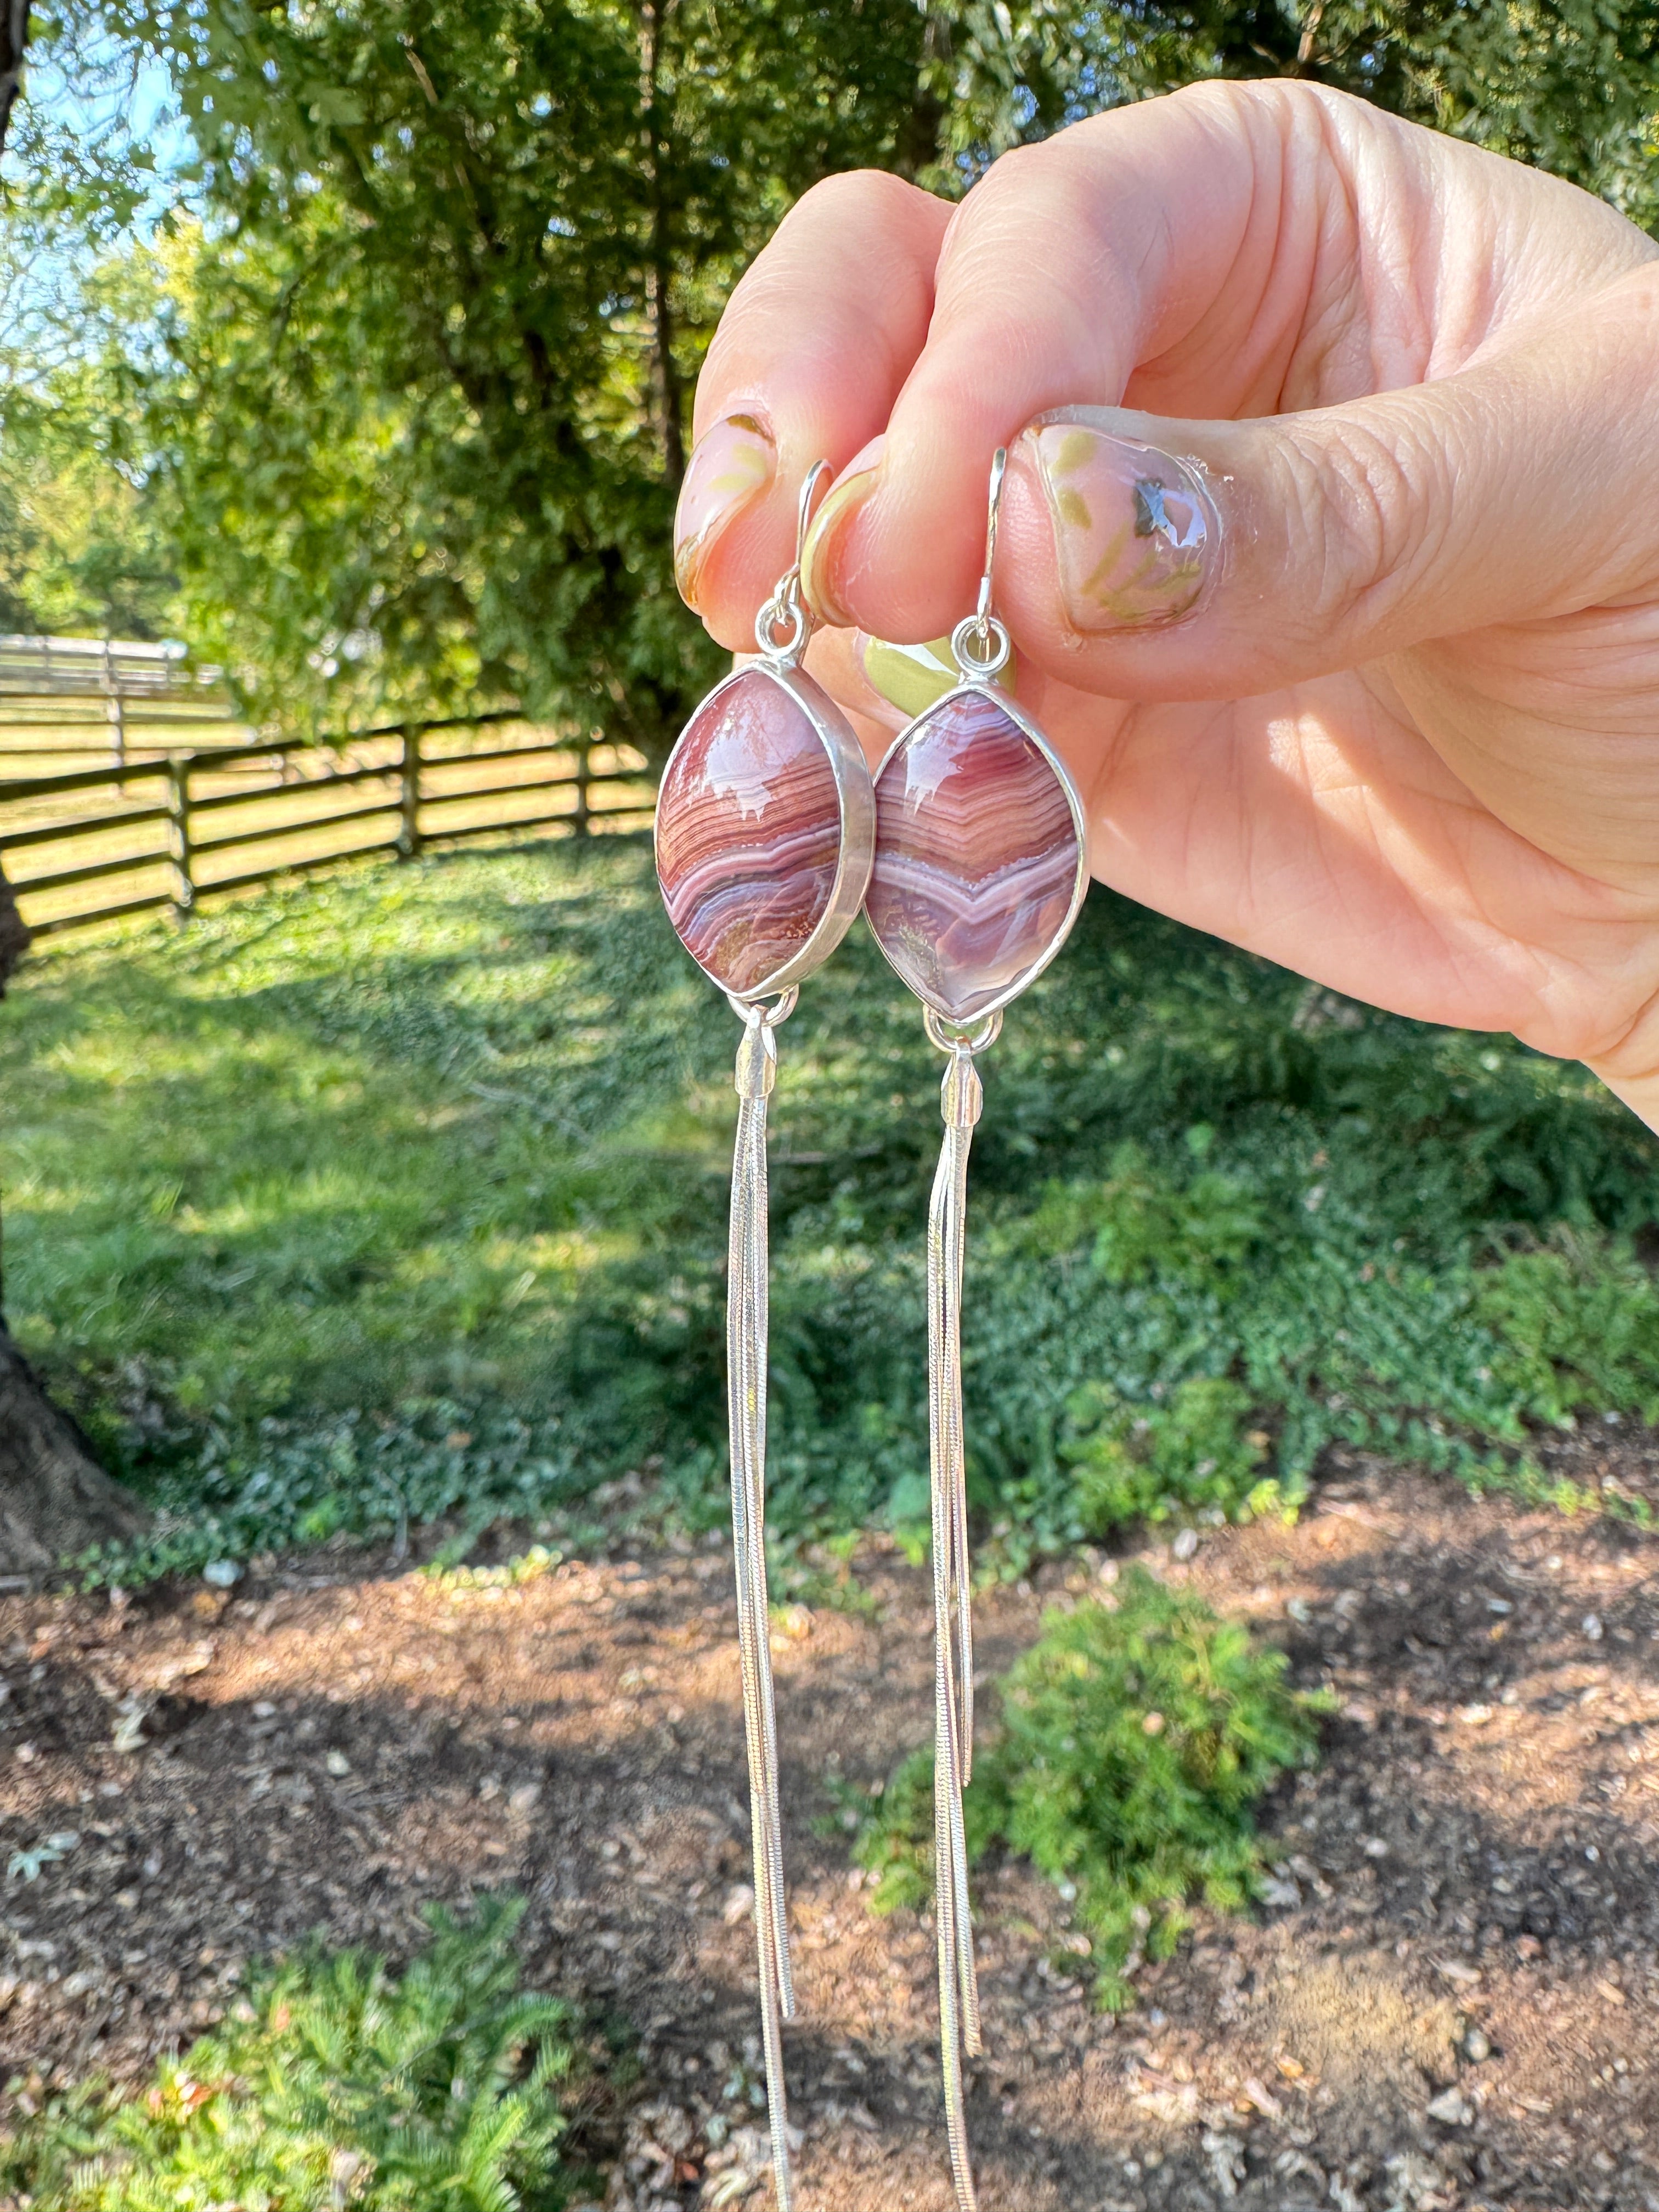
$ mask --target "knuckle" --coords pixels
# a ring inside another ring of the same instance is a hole
[[[1312,602],[1304,611],[1310,628],[1329,638],[1371,632],[1385,625],[1392,609],[1413,591],[1437,550],[1445,501],[1437,495],[1443,467],[1437,446],[1415,432],[1408,417],[1385,424],[1352,419],[1316,436],[1289,441],[1291,512],[1312,556],[1306,567],[1313,585]]]
[[[873,169],[843,173],[817,181],[794,204],[736,286],[710,352],[717,358],[734,343],[733,334],[767,317],[800,313],[804,300],[823,303],[827,273],[847,266],[850,241],[856,240],[859,270],[876,295],[916,307],[921,290],[923,258],[918,254],[917,207],[929,198],[902,179]],[[849,296],[847,287],[829,286],[832,296]]]
[[[906,213],[917,189],[890,173],[871,169],[842,172],[817,180],[799,197],[782,219],[779,230],[854,221],[884,222]]]
[[[1042,142],[1012,149],[1001,155],[955,210],[947,235],[946,255],[953,259],[969,258],[996,247],[1011,234],[1053,219],[1066,191],[1056,157],[1057,142]]]
[[[1098,257],[1098,220],[1086,181],[1060,139],[1011,149],[999,159],[959,206],[951,221],[937,270],[937,296],[945,313],[969,300],[1019,295],[1029,315],[1031,295],[1051,293],[1076,303]]]
[[[1176,89],[1168,95],[1172,107],[1197,112],[1205,116],[1234,121],[1252,113],[1261,104],[1261,87],[1254,82],[1232,79],[1211,79],[1193,82]],[[1272,80],[1277,88],[1281,81]]]

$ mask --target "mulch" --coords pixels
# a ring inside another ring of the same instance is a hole
[[[988,1866],[977,1884],[988,2057],[975,2068],[969,2107],[984,2203],[1024,2212],[1574,2208],[1659,2212],[1659,1540],[1601,1521],[1531,1512],[1337,1454],[1300,1523],[1206,1532],[1190,1558],[1150,1540],[1138,1556],[1250,1620],[1291,1653],[1294,1680],[1336,1689],[1322,1763],[1270,1804],[1273,1898],[1253,1918],[1199,1917],[1175,1959],[1139,1971],[1139,2008],[1116,2021],[1094,2010],[1058,1894],[1018,1863]],[[21,1595],[0,1599],[0,1854],[17,1868],[0,1889],[0,2060],[18,2097],[95,2070],[127,2079],[219,2017],[246,1963],[307,1935],[409,1954],[426,1904],[505,1885],[530,1898],[520,1940],[528,1977],[581,2002],[602,2050],[629,2022],[633,2051],[592,2119],[617,2212],[765,2200],[734,1617],[723,1549],[562,1564],[521,1583],[434,1577],[383,1554],[307,1554],[221,1591],[169,1585],[132,1597]],[[873,1544],[858,1566],[864,1609],[794,1608],[775,1635],[801,2022],[788,2036],[803,2209],[950,2206],[937,2087],[932,1927],[915,1913],[874,1920],[836,1824],[828,1776],[868,1784],[928,1733],[932,1616],[922,1576]],[[1073,1601],[1118,1563],[1088,1558],[983,1600],[981,1663],[998,1670],[1035,1634],[1044,1604]]]

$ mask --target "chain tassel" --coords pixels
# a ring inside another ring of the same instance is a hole
[[[754,1890],[764,2057],[777,2212],[793,2212],[794,2200],[789,2157],[781,2023],[795,2014],[784,1893],[764,1529],[768,1338],[768,1231],[767,1101],[776,1075],[775,1025],[793,1002],[768,1012],[757,1006],[741,1007],[746,1026],[738,1053],[735,1080],[739,1107],[732,1175],[729,1253],[727,1338],[733,1534],[743,1698],[750,1780]]]
[[[964,2112],[964,2058],[980,2054],[982,2044],[969,1905],[963,1793],[971,1771],[974,1691],[960,1334],[968,1162],[973,1132],[981,1113],[983,1094],[969,1043],[953,1039],[941,1089],[945,1135],[933,1190],[927,1240],[933,1559],[936,1651],[935,1834],[936,1901],[942,2056],[948,2139],[958,2212],[977,2212]]]

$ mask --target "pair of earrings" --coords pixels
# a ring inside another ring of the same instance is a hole
[[[941,1099],[945,1133],[927,1230],[933,1560],[935,1621],[935,1903],[947,2133],[959,2212],[975,2212],[963,2107],[963,2060],[981,2049],[961,1794],[971,1771],[974,1686],[960,1337],[968,1159],[983,1098],[975,1057],[1000,1034],[1003,1010],[1053,960],[1071,929],[1087,884],[1082,805],[1069,775],[1040,730],[996,680],[1010,657],[1009,635],[992,611],[992,580],[1006,452],[992,463],[985,567],[975,608],[950,641],[963,680],[909,722],[872,777],[851,725],[800,663],[813,623],[800,594],[799,552],[827,464],[814,468],[800,496],[796,560],[756,621],[760,659],[726,678],[699,705],[675,745],[659,789],[655,830],[657,869],[670,919],[682,943],[744,1022],[735,1077],[739,1104],[732,1193],[727,1338],[732,1516],[742,1684],[749,1767],[763,2033],[778,2212],[793,2212],[781,2023],[794,2014],[784,1893],[764,1539],[767,1385],[767,1102],[775,1079],[777,1029],[795,1006],[799,985],[831,955],[862,906],[885,957],[921,1002],[927,1035],[946,1056]]]

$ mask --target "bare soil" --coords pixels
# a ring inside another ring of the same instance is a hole
[[[1356,1462],[1334,1465],[1299,1526],[1214,1531],[1184,1563],[1158,1545],[1142,1554],[1285,1644],[1299,1683],[1331,1682],[1341,1700],[1320,1771],[1286,1787],[1266,1814],[1277,1863],[1273,1901],[1255,1920],[1204,1917],[1173,1961],[1139,1972],[1140,2009],[1116,2022],[1093,2011],[1057,1895],[1017,1863],[986,1868],[977,1887],[988,2046],[969,2102],[984,2203],[1019,2212],[1336,2207],[1336,2212],[1585,2207],[1659,2212],[1659,1539],[1529,1512]],[[565,1565],[521,1584],[456,1586],[384,1558],[308,1558],[222,1593],[176,1587],[115,1605],[100,1596],[0,1598],[0,1853],[75,1831],[80,1840],[3,1882],[0,2063],[19,2075],[131,2075],[218,2016],[244,1961],[312,1930],[407,1954],[424,1903],[501,1884],[529,1894],[522,1943],[530,1977],[635,2024],[639,2072],[617,2127],[613,2208],[708,2207],[763,2187],[734,1624],[726,1554],[714,1551]],[[798,1610],[775,1635],[802,2021],[788,2039],[804,2208],[836,2212],[949,2206],[935,2060],[932,1929],[914,1914],[873,1921],[836,1832],[827,1774],[872,1781],[929,1729],[930,1611],[921,1575],[881,1554],[858,1571],[873,1610]],[[982,1663],[999,1670],[1094,1571],[1079,1565],[981,1602]]]

